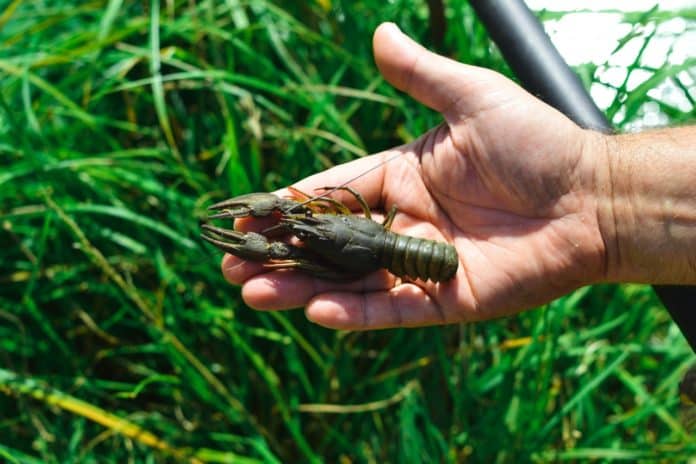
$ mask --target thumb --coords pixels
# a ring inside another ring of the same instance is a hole
[[[376,30],[373,37],[373,48],[376,64],[384,78],[394,86],[431,108],[441,113],[450,121],[467,117],[486,106],[485,94],[507,79],[492,71],[460,63],[429,51],[401,32],[394,23],[383,23]]]

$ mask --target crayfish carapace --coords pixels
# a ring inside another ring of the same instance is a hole
[[[209,219],[277,216],[279,223],[259,233],[252,232],[244,233],[203,223],[201,237],[221,250],[241,258],[265,263],[267,267],[278,269],[298,269],[317,277],[338,281],[355,280],[381,268],[385,268],[395,275],[439,282],[449,280],[455,275],[458,265],[458,256],[455,248],[449,244],[395,233],[389,230],[397,210],[394,206],[382,224],[371,219],[370,210],[362,196],[352,188],[343,186],[334,188],[328,187],[319,190],[344,190],[353,194],[364,211],[364,217],[352,214],[348,207],[334,199],[324,196],[311,197],[295,189],[289,189],[299,200],[279,197],[270,193],[253,193],[226,200],[208,207],[214,213]],[[269,238],[292,235],[301,242],[300,246]]]

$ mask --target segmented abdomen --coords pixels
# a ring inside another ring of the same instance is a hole
[[[386,230],[380,259],[381,265],[394,274],[401,277],[405,276],[438,282],[446,281],[454,277],[458,267],[458,256],[455,248],[451,245],[445,243],[404,235],[397,234]]]

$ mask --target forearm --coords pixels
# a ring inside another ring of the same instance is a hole
[[[598,180],[598,217],[606,252],[606,278],[610,281],[674,284],[696,284],[696,127],[685,127],[635,134],[603,137],[605,153],[600,156]]]

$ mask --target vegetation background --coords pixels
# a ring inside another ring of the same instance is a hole
[[[219,253],[198,240],[198,220],[209,202],[248,192],[271,190],[338,163],[411,140],[440,121],[439,117],[383,83],[371,59],[371,34],[378,23],[391,19],[424,45],[459,60],[510,74],[465,0],[433,1],[320,0],[305,2],[257,0],[196,1],[72,0],[13,0],[0,13],[0,461],[25,463],[156,462],[492,462],[607,461],[683,462],[696,454],[695,441],[679,420],[678,382],[695,357],[649,288],[635,285],[585,287],[540,309],[494,322],[437,328],[356,333],[330,331],[307,323],[302,312],[260,313],[249,310],[219,273]],[[644,66],[638,53],[623,85],[612,86],[616,96],[607,110],[620,128],[636,122],[651,108],[676,123],[694,120],[695,62],[657,68]],[[653,40],[656,25],[679,17],[693,31],[696,10],[654,11],[624,14],[631,30],[620,45]],[[681,89],[692,106],[684,111],[660,99],[652,90],[667,81]],[[596,78],[595,65],[578,67],[588,86]],[[639,71],[649,77],[629,86],[628,76]],[[544,12],[544,18],[560,18],[564,12]]]

